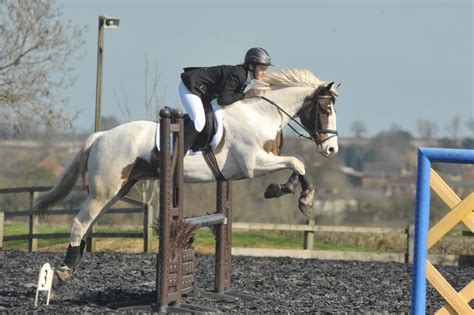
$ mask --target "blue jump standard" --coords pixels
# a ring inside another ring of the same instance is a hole
[[[417,181],[416,204],[415,231],[414,257],[412,285],[412,314],[419,315],[424,315],[426,310],[426,270],[427,248],[427,238],[429,226],[430,202],[430,170],[432,162],[467,164],[474,164],[474,150],[458,149],[430,148],[420,147],[418,150],[418,168]]]

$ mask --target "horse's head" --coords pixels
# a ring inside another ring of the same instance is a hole
[[[336,115],[335,104],[338,94],[333,81],[332,83],[320,85],[311,96],[307,97],[301,109],[297,114],[302,124],[311,132],[311,136],[317,145],[317,151],[326,157],[332,156],[338,152],[338,135],[336,127]]]
[[[268,109],[267,102],[278,108],[280,116],[275,119],[283,118],[282,112],[292,121],[294,112],[299,117],[301,124],[295,121],[298,124],[311,135],[307,137],[295,130],[299,135],[313,140],[317,146],[317,151],[326,157],[336,154],[338,150],[336,123],[336,117],[335,104],[338,93],[333,82],[325,84],[307,69],[286,69],[273,73],[269,73],[261,80],[257,80],[254,87],[255,93],[265,100],[264,106]],[[297,89],[290,89],[293,87]]]

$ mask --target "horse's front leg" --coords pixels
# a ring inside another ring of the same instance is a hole
[[[299,180],[298,175],[294,171],[286,183],[282,184],[272,184],[268,185],[263,196],[267,199],[274,198],[278,198],[284,195],[289,194],[294,194],[299,184]]]
[[[303,175],[299,175],[298,177],[300,181],[302,189],[299,199],[299,208],[302,213],[306,216],[309,217],[312,213],[313,204],[315,192],[315,187],[312,185],[307,176]]]
[[[247,160],[243,160],[241,165],[242,169],[247,177],[250,178],[266,174],[270,172],[286,169],[290,169],[294,171],[297,175],[305,175],[305,166],[302,160],[296,157],[292,156],[277,156],[263,151],[262,151],[257,153],[253,159]]]
[[[296,157],[290,156],[276,156],[263,151],[256,154],[255,163],[249,163],[246,167],[248,177],[252,177],[265,174],[271,171],[275,171],[285,169],[292,169],[294,172],[286,184],[287,186],[279,190],[277,188],[275,192],[269,191],[270,187],[267,188],[266,194],[270,195],[274,194],[276,196],[286,194],[286,190],[289,193],[296,188],[296,177],[298,178],[302,186],[302,191],[299,200],[299,208],[302,213],[307,216],[312,208],[312,204],[314,197],[315,189],[305,175],[305,166],[302,160]]]
[[[270,184],[267,188],[263,196],[268,199],[271,198],[277,198],[290,193],[295,193],[297,187],[300,182],[302,189],[299,199],[299,209],[305,216],[309,216],[311,213],[315,193],[315,189],[309,180],[307,176],[303,175],[299,175],[294,172],[290,177],[286,183],[282,184]]]

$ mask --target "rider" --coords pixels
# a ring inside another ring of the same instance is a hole
[[[210,67],[194,68],[184,68],[184,72],[180,75],[182,80],[179,85],[179,93],[181,101],[190,118],[195,123],[189,123],[185,128],[184,137],[184,152],[187,152],[205,125],[205,114],[203,102],[206,106],[210,106],[210,101],[217,98],[217,103],[221,106],[229,105],[235,102],[251,96],[251,95],[244,93],[245,87],[250,83],[252,79],[261,79],[266,73],[267,69],[271,64],[271,57],[265,49],[259,47],[255,47],[248,50],[245,56],[244,64],[236,65],[223,65]]]

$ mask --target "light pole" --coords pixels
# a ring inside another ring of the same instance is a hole
[[[102,72],[103,58],[104,36],[104,28],[118,28],[120,20],[116,18],[112,18],[105,16],[99,16],[98,35],[98,41],[97,64],[96,94],[95,120],[95,126],[94,131],[96,132],[100,131],[101,108],[102,86]]]
[[[96,96],[95,119],[95,125],[94,132],[100,131],[101,107],[102,85],[102,72],[103,58],[104,36],[104,28],[118,28],[120,20],[115,18],[112,18],[104,16],[99,16],[98,35],[97,67],[96,90]],[[94,229],[94,227],[89,231],[89,235],[87,238],[86,247],[86,251],[90,252],[94,250],[95,246],[95,241],[92,237]]]

